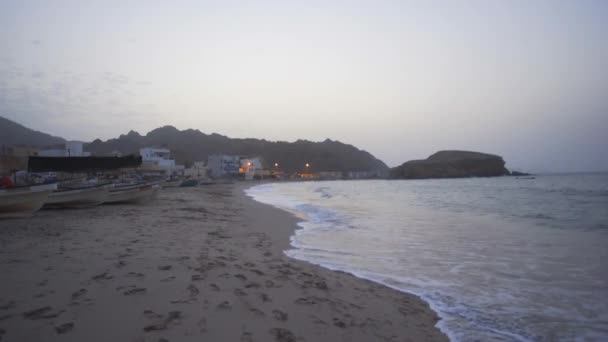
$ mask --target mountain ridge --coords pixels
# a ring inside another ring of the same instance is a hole
[[[180,130],[173,126],[165,125],[152,130],[143,135],[134,130],[107,140],[96,139],[84,145],[84,150],[96,155],[110,155],[116,151],[125,154],[138,154],[141,147],[164,147],[170,149],[178,164],[190,164],[196,161],[206,161],[209,155],[217,153],[233,154],[245,156],[260,156],[269,168],[278,163],[281,170],[291,172],[314,171],[337,171],[341,172],[362,171],[384,174],[388,171],[388,166],[370,153],[352,145],[329,139],[319,142],[300,139],[290,142],[251,138],[232,138],[216,133],[206,134],[197,129]],[[0,117],[0,134],[11,127],[17,127],[24,137],[32,136],[31,140],[13,135],[1,135],[0,144],[13,145],[20,144],[39,147],[64,143],[65,139],[33,130],[10,120]],[[307,162],[311,167],[304,167]]]
[[[67,141],[63,138],[55,136],[28,128],[16,122],[0,116],[0,144],[7,145],[42,146],[48,146],[65,143],[63,142]]]

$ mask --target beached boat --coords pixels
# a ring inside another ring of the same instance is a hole
[[[114,186],[111,184],[100,184],[96,185],[86,185],[78,187],[61,187],[57,190],[51,193],[44,205],[44,208],[80,208],[93,206],[102,204],[108,200],[110,193],[110,189]]]
[[[156,181],[146,182],[123,184],[116,184],[113,188],[109,190],[109,197],[104,203],[112,204],[113,203],[135,203],[147,201],[155,197],[161,189],[162,182]]]
[[[11,218],[28,217],[40,209],[48,198],[50,193],[57,188],[57,183],[46,184],[23,186],[8,188],[4,188],[0,189],[0,218]]]
[[[180,179],[174,179],[172,180],[168,180],[164,182],[163,187],[164,188],[179,187],[182,182],[182,180]]]
[[[183,181],[182,181],[180,185],[178,186],[183,187],[193,187],[198,185],[198,180],[194,179],[188,179]]]

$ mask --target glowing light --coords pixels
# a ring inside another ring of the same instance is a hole
[[[310,166],[309,162],[308,164],[307,162],[305,166],[308,168]]]
[[[274,166],[277,167],[280,165],[277,163],[275,163]]]

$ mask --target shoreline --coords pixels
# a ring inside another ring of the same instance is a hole
[[[42,211],[29,219],[0,221],[0,273],[3,277],[0,287],[0,337],[1,341],[164,341],[220,341],[360,341],[381,340],[448,341],[447,337],[435,326],[438,317],[422,299],[355,276],[290,258],[284,254],[299,220],[288,212],[256,201],[243,193],[252,183],[236,183],[187,188],[165,189],[155,201],[142,205],[116,205],[77,210]]]
[[[434,326],[443,336],[444,340],[451,341],[448,332],[444,331],[440,328],[441,318],[437,309],[433,308],[433,303],[424,299],[418,294],[400,289],[380,281],[368,278],[358,274],[333,268],[327,265],[319,264],[306,260],[294,258],[287,256],[285,252],[289,249],[296,248],[292,244],[292,238],[296,230],[303,229],[298,223],[306,221],[295,213],[285,209],[255,200],[253,196],[249,196],[245,191],[255,187],[267,184],[272,184],[275,182],[262,182],[264,183],[254,185],[246,184],[248,185],[243,184],[242,189],[244,196],[257,203],[267,206],[286,214],[292,219],[291,233],[287,239],[288,242],[283,250],[283,253],[288,259],[314,266],[332,272],[336,272],[342,275],[353,277],[363,282],[369,282],[373,284],[382,286],[390,290],[395,291],[405,296],[412,296],[426,304],[431,311],[436,315],[437,320]]]

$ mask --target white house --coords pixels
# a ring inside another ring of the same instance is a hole
[[[231,176],[235,176],[239,174],[240,160],[240,156],[234,155],[215,154],[208,156],[207,166],[208,172],[210,177],[214,178],[218,178]]]
[[[57,148],[47,149],[39,151],[38,155],[48,157],[76,157],[91,156],[90,152],[83,152],[83,142],[77,141],[67,141],[63,147],[64,148]]]
[[[189,177],[198,178],[196,179],[206,178],[207,176],[208,169],[204,162],[200,161],[198,161],[193,163],[192,167],[184,169],[184,176]]]
[[[140,155],[142,158],[142,163],[144,167],[150,167],[158,169],[171,170],[175,169],[176,165],[174,160],[170,158],[170,150],[163,148],[155,148],[147,147],[140,149]]]
[[[260,175],[260,173],[263,169],[262,162],[259,157],[255,157],[251,158],[240,158],[240,173],[244,174],[246,180],[252,180],[256,175]]]

